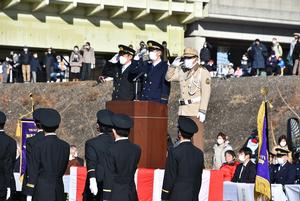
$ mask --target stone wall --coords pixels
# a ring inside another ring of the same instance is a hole
[[[212,84],[212,93],[207,114],[207,120],[205,124],[205,154],[207,167],[211,167],[212,149],[216,139],[216,135],[221,131],[227,134],[234,149],[238,150],[242,145],[250,133],[256,126],[256,117],[262,98],[260,94],[260,88],[264,86],[269,87],[269,94],[268,99],[272,101],[273,107],[269,112],[269,117],[270,133],[274,133],[278,137],[279,135],[286,134],[286,126],[288,118],[296,116],[283,101],[283,98],[295,112],[300,114],[300,77],[290,76],[292,77],[271,77],[265,78],[257,77],[233,79],[225,80],[213,79]],[[79,148],[80,154],[84,156],[84,144],[86,140],[96,135],[95,115],[98,110],[105,107],[105,102],[111,99],[110,98],[112,87],[112,83],[107,83],[100,85],[96,85],[95,82],[77,82],[73,83],[55,83],[47,84],[43,83],[31,84],[6,84],[0,85],[1,96],[0,97],[0,109],[8,114],[8,122],[6,128],[9,134],[14,136],[18,114],[24,114],[31,109],[31,105],[29,97],[29,92],[33,93],[37,107],[52,107],[60,111],[62,118],[62,123],[58,133],[59,136],[71,144],[76,144]],[[169,134],[174,138],[176,137],[177,113],[178,107],[177,103],[179,92],[177,83],[172,83],[172,87],[169,108]]]

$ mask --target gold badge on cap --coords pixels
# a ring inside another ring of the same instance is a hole
[[[123,47],[119,47],[119,50],[122,51],[124,50]]]
[[[150,42],[149,44],[148,42],[148,46],[151,47],[154,45]]]
[[[211,84],[211,79],[209,78],[206,79],[206,84],[209,85]]]

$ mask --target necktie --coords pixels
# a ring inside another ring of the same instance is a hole
[[[242,174],[242,173],[244,169],[244,165],[243,164],[240,172],[239,179],[240,181]]]

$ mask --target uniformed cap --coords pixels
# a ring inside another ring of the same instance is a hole
[[[293,33],[293,36],[297,36],[300,37],[300,33]]]
[[[102,109],[104,110],[99,110],[96,115],[97,119],[97,123],[98,122],[106,126],[113,126],[111,118],[113,114],[112,112],[106,109]]]
[[[37,108],[39,109],[35,109],[33,113],[33,120],[36,122],[40,122],[41,114],[41,113],[46,111],[46,109],[44,108]]]
[[[128,116],[123,114],[113,114],[111,119],[112,121],[113,127],[117,129],[122,129],[126,130],[131,128],[133,124],[133,120]]]
[[[198,51],[196,49],[192,48],[185,48],[184,51],[183,57],[198,57]]]
[[[280,148],[276,148],[275,151],[278,153],[276,154],[277,156],[278,157],[284,156],[289,154],[287,153],[290,153],[290,151],[285,149]]]
[[[61,117],[59,113],[59,112],[54,109],[47,108],[41,113],[40,118],[40,122],[42,126],[42,127],[49,128],[57,128],[59,125],[61,121]]]
[[[126,54],[135,55],[135,52],[137,52],[133,49],[127,46],[119,44],[121,45],[117,46],[119,47],[119,54]]]
[[[5,112],[4,114],[1,110],[0,112],[0,124],[5,124],[6,120],[6,117]]]
[[[154,49],[159,50],[163,51],[164,50],[164,46],[161,44],[155,41],[151,40],[149,40],[148,42],[147,40],[147,45],[149,50],[156,50]]]
[[[183,132],[183,133],[187,135],[192,136],[198,131],[198,128],[195,122],[191,119],[187,117],[181,116],[179,116],[178,122],[178,126],[179,130]]]

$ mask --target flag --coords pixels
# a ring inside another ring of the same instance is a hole
[[[260,107],[257,118],[257,127],[259,140],[258,151],[258,157],[257,170],[255,182],[255,187],[254,192],[255,196],[255,200],[271,200],[271,188],[269,171],[268,158],[268,132],[267,111],[267,104],[264,100]]]

